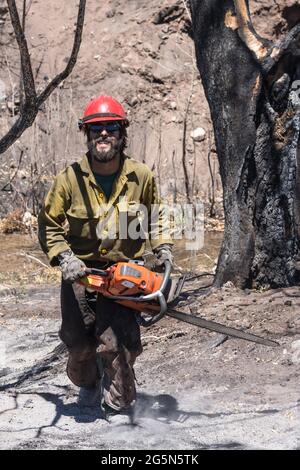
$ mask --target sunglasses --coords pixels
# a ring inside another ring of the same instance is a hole
[[[103,131],[104,130],[109,133],[115,132],[120,130],[120,128],[121,128],[119,123],[113,123],[105,125],[96,124],[92,124],[89,126],[89,130],[95,133],[99,133]]]

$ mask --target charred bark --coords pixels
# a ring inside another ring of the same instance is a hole
[[[240,287],[255,286],[275,287],[292,285],[298,281],[297,263],[299,255],[299,173],[297,169],[297,147],[299,140],[300,118],[300,93],[296,91],[300,82],[300,25],[296,26],[281,43],[274,44],[260,37],[252,27],[247,0],[191,0],[191,10],[198,67],[211,112],[214,130],[224,195],[225,231],[214,284],[218,286],[230,280]]]

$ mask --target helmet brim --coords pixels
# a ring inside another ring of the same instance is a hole
[[[86,125],[93,123],[100,122],[114,121],[118,121],[122,123],[125,127],[129,127],[129,122],[127,118],[124,118],[120,116],[102,115],[96,115],[94,116],[88,116],[84,118],[79,120],[78,125],[80,130]]]

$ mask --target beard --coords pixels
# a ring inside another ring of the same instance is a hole
[[[88,148],[91,155],[97,162],[101,163],[105,163],[110,161],[114,159],[120,152],[123,142],[123,137],[117,140],[113,138],[114,139],[108,138],[99,138],[95,140],[88,141]],[[107,150],[97,150],[97,143],[103,143],[110,144],[110,148]]]

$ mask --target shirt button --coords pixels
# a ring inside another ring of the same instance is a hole
[[[103,254],[103,255],[107,253],[108,250],[104,248],[102,249],[101,250],[101,254]]]
[[[99,196],[102,200],[103,196],[103,193],[99,193]]]

